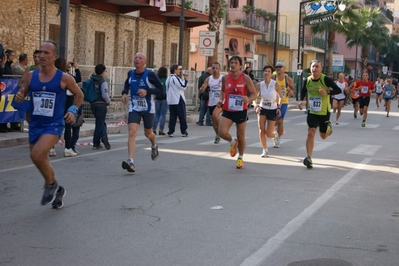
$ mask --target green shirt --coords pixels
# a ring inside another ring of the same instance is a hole
[[[314,81],[310,78],[312,77],[308,77],[306,86],[309,105],[309,111],[311,114],[322,115],[327,115],[327,112],[330,112],[331,108],[330,101],[330,96],[328,93],[326,96],[322,96],[319,91],[319,88],[326,89],[324,90],[329,91],[329,89],[324,83],[325,74],[321,74],[320,80]]]

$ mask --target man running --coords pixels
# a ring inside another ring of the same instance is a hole
[[[28,93],[31,95],[32,108],[30,117],[29,130],[30,156],[32,161],[45,179],[44,192],[41,202],[43,206],[51,203],[53,208],[59,209],[63,207],[63,198],[66,193],[66,189],[59,185],[56,179],[54,170],[50,163],[48,154],[51,148],[57,143],[63,132],[65,123],[73,124],[77,115],[78,107],[82,105],[83,101],[83,94],[72,76],[60,70],[56,69],[54,63],[58,56],[58,47],[56,43],[52,41],[45,41],[40,48],[40,68],[30,72],[24,76],[21,82],[21,88],[16,95],[16,102],[22,102]],[[67,88],[74,96],[73,105],[70,106],[65,115],[66,93]]]
[[[281,103],[280,117],[279,115],[276,122],[277,130],[274,134],[275,135],[273,139],[274,144],[274,148],[280,148],[280,138],[284,133],[284,129],[283,122],[288,106],[289,101],[289,97],[293,96],[295,89],[292,78],[285,74],[285,64],[282,62],[276,62],[276,75],[272,78],[279,84],[281,89],[281,93],[283,96]]]
[[[252,102],[256,97],[256,92],[252,81],[250,77],[241,72],[242,66],[242,59],[238,56],[232,56],[229,61],[230,71],[227,75],[222,77],[222,86],[220,98],[221,99],[218,103],[218,106],[222,106],[223,112],[219,124],[219,136],[230,143],[230,156],[233,157],[237,154],[237,148],[238,146],[239,155],[236,164],[236,168],[240,169],[244,167],[243,157],[246,145],[245,137],[248,103]],[[236,130],[237,138],[233,140],[232,136],[229,134],[229,130],[233,123],[236,123]]]
[[[362,80],[356,83],[356,87],[359,91],[359,101],[360,115],[363,115],[363,120],[361,124],[361,127],[365,127],[365,125],[367,117],[368,106],[370,102],[370,98],[372,90],[374,90],[374,86],[373,82],[368,80],[368,76],[369,77],[367,72],[364,72],[362,76]]]
[[[219,116],[213,115],[215,109],[220,98],[220,93],[222,86],[222,79],[223,75],[220,74],[220,65],[217,61],[212,64],[212,75],[205,79],[203,84],[200,89],[200,93],[203,93],[209,86],[209,95],[208,108],[212,121],[213,128],[216,133],[214,143],[216,144],[220,142],[220,137],[218,133],[219,123]]]
[[[382,94],[382,90],[384,83],[379,76],[377,79],[374,85],[375,87],[375,97],[377,108],[379,107],[379,103],[381,103],[383,97]]]
[[[143,120],[145,136],[151,141],[151,159],[155,160],[159,157],[158,146],[156,142],[156,136],[153,132],[152,128],[155,110],[154,99],[154,94],[161,94],[163,91],[163,87],[156,73],[147,69],[146,68],[146,56],[142,53],[137,53],[134,58],[134,62],[135,70],[130,70],[128,74],[122,94],[122,98],[123,104],[129,102],[128,131],[128,159],[122,162],[122,168],[130,172],[135,172],[134,158],[136,149],[136,139],[137,133],[141,120]],[[130,92],[130,98],[128,99],[129,90]]]
[[[331,112],[330,95],[341,94],[341,90],[333,80],[322,73],[322,67],[321,62],[317,60],[313,60],[311,63],[311,74],[305,82],[301,92],[300,102],[298,104],[299,109],[302,110],[302,103],[306,95],[309,103],[309,108],[307,116],[308,133],[306,143],[307,157],[303,160],[303,164],[309,169],[313,167],[313,165],[311,157],[313,152],[315,135],[317,127],[319,127],[320,137],[325,140],[332,132],[332,128],[330,120],[330,110]]]

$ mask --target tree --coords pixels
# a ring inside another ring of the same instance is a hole
[[[385,61],[388,65],[390,70],[393,70],[393,67],[394,63],[399,61],[399,45],[398,47],[399,41],[399,36],[394,34],[392,34],[388,37],[387,41],[384,46],[381,47],[380,52],[381,55],[384,55],[385,59]]]
[[[366,7],[362,7],[359,11],[357,16],[352,22],[345,23],[346,31],[346,41],[348,48],[352,48],[355,46],[361,46],[362,48],[361,56],[362,62],[362,72],[367,71],[368,55],[370,45],[375,47],[378,52],[382,47],[386,46],[386,43],[389,37],[387,27],[385,27],[384,23],[379,17],[380,10]]]
[[[209,10],[209,23],[208,30],[211,31],[216,31],[215,43],[215,47],[214,51],[213,56],[209,58],[208,63],[208,67],[212,65],[213,62],[217,61],[218,56],[217,49],[218,45],[220,41],[220,33],[219,31],[222,20],[225,17],[227,4],[226,4],[225,0],[209,0],[210,9]]]
[[[316,24],[311,27],[312,32],[316,34],[319,33],[323,33],[328,30],[327,44],[328,42],[328,75],[330,76],[332,73],[332,59],[336,33],[346,34],[346,29],[342,21],[351,21],[356,18],[357,14],[356,10],[360,8],[353,4],[357,2],[356,0],[344,0],[340,3],[346,5],[345,11],[337,11],[334,15],[334,19],[331,21],[327,21],[326,23],[322,23]]]

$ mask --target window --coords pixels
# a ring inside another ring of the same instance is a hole
[[[254,6],[254,0],[247,0],[247,5],[252,6]]]
[[[177,57],[178,45],[177,43],[173,43],[171,44],[170,59],[170,65],[178,63],[177,62]]]
[[[239,0],[230,0],[230,8],[238,8]]]
[[[155,44],[154,40],[147,40],[147,55],[146,53],[147,59],[147,67],[153,68],[154,66],[154,42]]]
[[[60,25],[50,24],[49,27],[49,39],[55,41],[59,46],[60,42]]]
[[[104,60],[105,44],[105,32],[101,32],[97,31],[95,33],[95,38],[94,57],[94,65],[100,64],[104,64]]]

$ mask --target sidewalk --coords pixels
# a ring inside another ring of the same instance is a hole
[[[24,132],[16,132],[0,133],[0,148],[11,147],[19,145],[28,145],[28,124],[24,123]],[[106,121],[107,123],[108,134],[116,134],[120,133],[120,127],[119,123],[127,122],[126,118],[126,114],[123,112],[108,113]],[[95,126],[94,122],[95,122],[94,118],[85,118],[85,122],[82,126],[80,130],[80,137],[84,137],[93,136]],[[191,111],[187,111],[187,123],[191,124],[195,124],[198,120],[199,115],[198,111],[192,111],[196,107],[190,106],[186,108]],[[287,109],[293,109],[297,107],[295,98],[291,98]],[[248,114],[252,114],[255,113],[254,108],[248,109]],[[168,115],[167,117],[167,123],[168,121]]]

